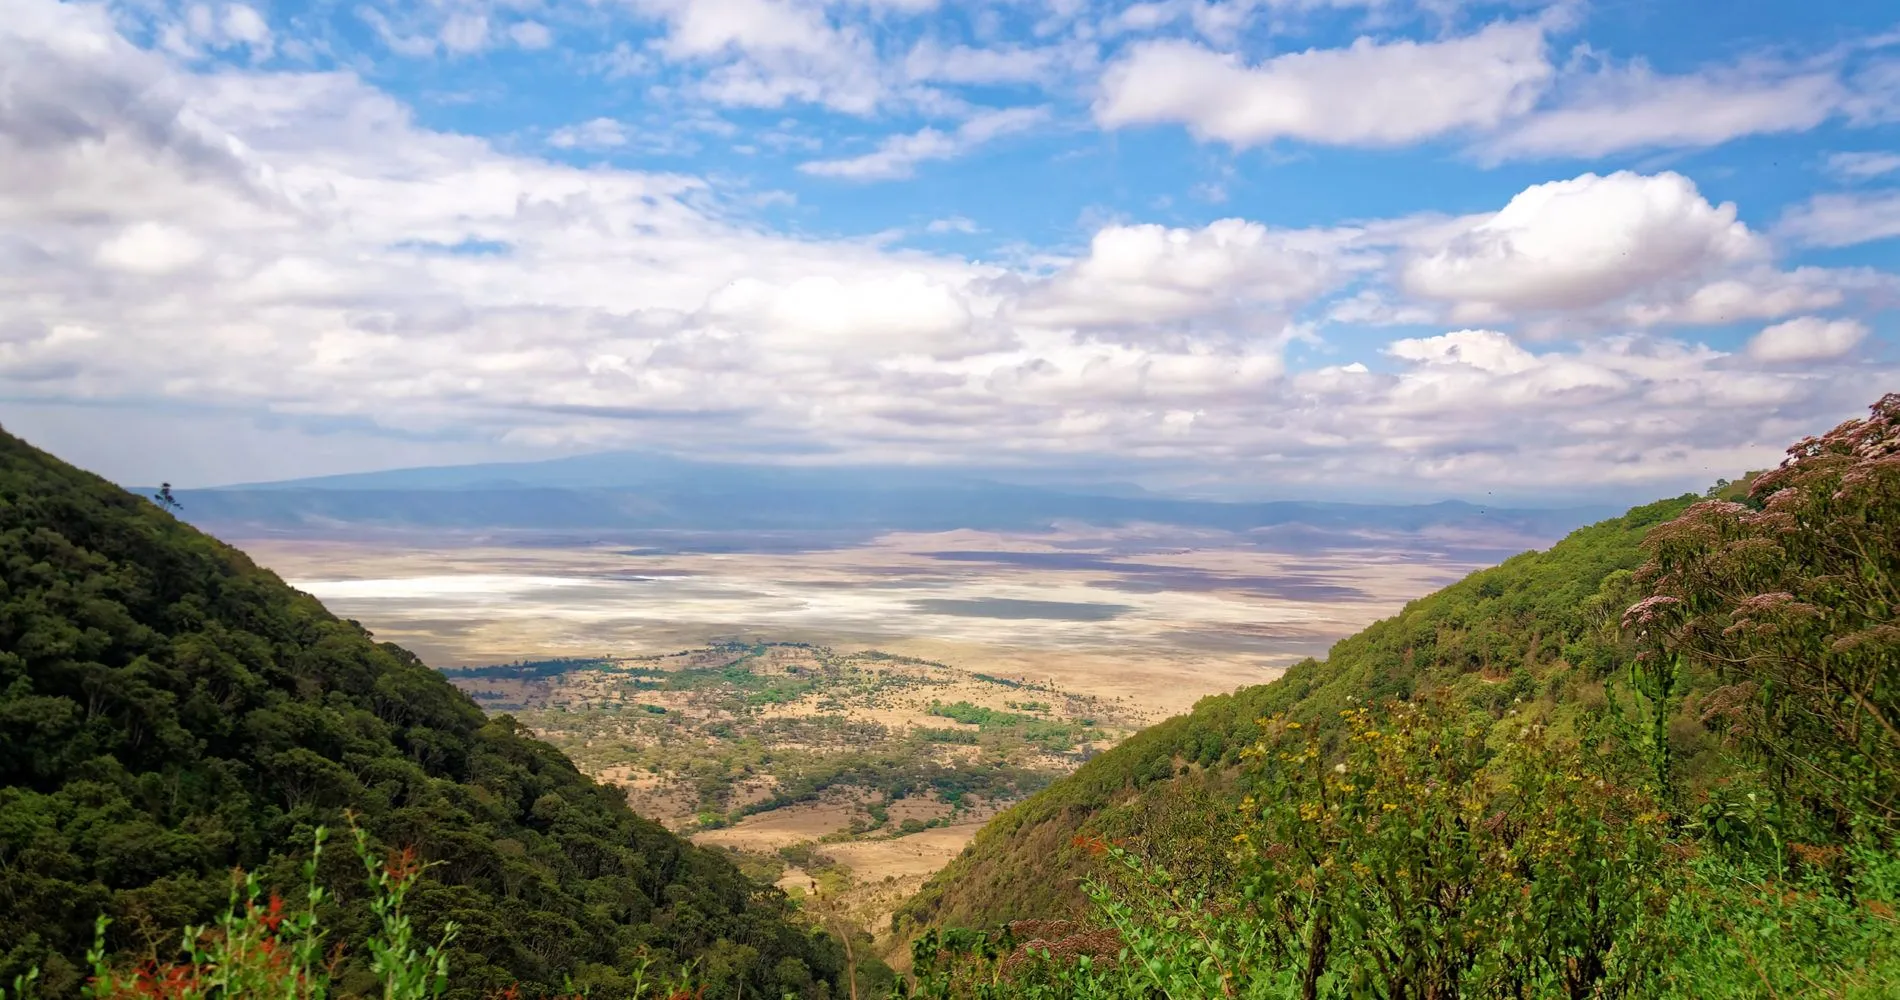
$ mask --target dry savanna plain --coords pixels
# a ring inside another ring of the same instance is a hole
[[[262,562],[342,615],[418,652],[492,712],[510,712],[597,777],[625,788],[635,809],[709,847],[729,851],[747,871],[874,933],[885,930],[895,906],[962,850],[985,820],[1140,728],[1187,709],[1200,697],[1270,680],[1288,665],[1474,569],[1551,539],[1467,532],[1296,540],[1150,526],[1008,534],[982,532],[896,533],[850,544],[785,542],[750,550],[729,540],[689,538],[674,543],[485,538],[232,538]]]

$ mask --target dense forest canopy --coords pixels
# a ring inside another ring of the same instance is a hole
[[[426,935],[455,920],[462,928],[451,949],[451,995],[473,997],[511,983],[528,995],[556,991],[569,979],[603,997],[627,989],[626,971],[651,958],[663,969],[691,963],[708,996],[827,996],[844,960],[837,942],[796,922],[782,893],[752,883],[727,862],[632,814],[618,791],[596,784],[506,716],[491,718],[411,654],[328,612],[234,550],[180,523],[166,510],[0,433],[0,982],[37,964],[44,991],[75,992],[96,914],[113,917],[111,946],[131,954],[170,947],[180,926],[209,917],[225,902],[234,865],[259,871],[271,884],[294,884],[318,824],[341,828],[352,812],[379,847],[412,846],[430,863],[409,904]],[[323,916],[346,940],[371,920],[354,858],[326,854],[323,882],[342,891]],[[339,981],[361,985],[366,971],[351,957]]]

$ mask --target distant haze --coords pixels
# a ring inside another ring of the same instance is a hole
[[[1289,548],[1348,543],[1355,537],[1452,531],[1466,535],[1550,537],[1617,511],[1611,507],[1511,508],[1452,501],[1414,504],[1358,504],[1311,501],[1218,502],[1156,495],[1121,483],[1042,485],[1006,482],[968,471],[888,466],[813,467],[701,462],[651,455],[620,453],[535,462],[408,469],[208,489],[177,489],[183,518],[230,535],[340,536],[363,532],[486,533],[550,533],[564,543],[591,534],[666,547],[735,544],[748,551],[773,548],[773,533],[834,533],[841,544],[888,531],[1040,531],[1071,523],[1110,526],[1145,524],[1283,540]],[[639,538],[638,532],[669,532],[665,541]],[[745,537],[724,542],[713,536],[730,531]]]

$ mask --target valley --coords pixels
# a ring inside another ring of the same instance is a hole
[[[839,651],[801,643],[727,643],[663,655],[542,661],[448,671],[449,678],[491,713],[511,713],[596,778],[623,787],[634,810],[707,847],[728,851],[743,870],[798,897],[821,888],[859,925],[882,933],[895,906],[958,854],[987,818],[1061,777],[1140,727],[1150,712],[1129,700],[1068,691],[1020,676],[998,676],[875,650]]]
[[[1061,689],[1132,702],[1151,722],[1185,710],[1204,695],[1259,683],[1417,597],[1511,554],[1550,543],[1574,523],[1543,533],[1518,528],[1330,531],[1300,535],[1211,531],[1162,525],[1066,526],[1038,532],[887,532],[865,541],[812,536],[760,538],[649,532],[637,537],[242,534],[219,533],[327,605],[444,668],[566,657],[655,655],[717,642],[809,642],[843,650],[874,648],[967,670],[1030,677]]]
[[[728,852],[748,874],[800,896],[820,891],[841,914],[885,941],[893,911],[961,853],[986,820],[1143,728],[1188,711],[1200,698],[1262,683],[1410,600],[1507,554],[1549,541],[1522,531],[1341,531],[1298,538],[1156,526],[1066,526],[1042,532],[892,532],[848,543],[814,536],[722,544],[697,535],[651,533],[638,539],[259,537],[239,543],[331,609],[418,653],[492,713],[509,712],[595,777],[625,789],[633,809],[704,845]]]
[[[657,962],[674,995],[906,995],[1038,998],[1248,995],[1346,995],[1383,975],[1398,996],[1387,927],[1411,928],[1402,956],[1446,957],[1425,996],[1475,982],[1471,995],[1803,995],[1796,985],[1834,979],[1866,997],[1895,982],[1892,744],[1862,724],[1891,718],[1894,433],[1898,395],[1767,473],[1633,509],[1415,598],[1404,591],[1482,551],[1425,532],[1294,551],[1227,538],[1167,546],[1068,527],[1034,535],[891,533],[857,546],[631,548],[623,541],[352,549],[331,537],[254,544],[290,581],[149,503],[2,436],[0,497],[22,524],[7,540],[7,752],[5,876],[16,993],[45,969],[62,997],[82,985],[78,948],[132,956],[209,906],[243,867],[221,932],[184,940],[219,947],[278,931],[279,891],[305,839],[306,929],[326,897],[324,830],[348,826],[373,894],[336,897],[339,927],[373,912],[405,942],[412,911],[439,941],[403,962],[438,969],[434,996],[478,1000],[489,983],[643,998]],[[281,976],[375,984],[384,951],[371,958]],[[1849,704],[1812,681],[1815,662],[1875,694]],[[180,978],[226,967],[218,952],[135,973]],[[1757,953],[1708,948],[1752,915]],[[1800,704],[1784,716],[1762,711],[1758,677]],[[764,614],[732,616],[724,600],[750,590]],[[1811,770],[1776,775],[1783,739]],[[994,625],[987,642],[953,626],[964,618]],[[1330,642],[1359,613],[1381,619]]]

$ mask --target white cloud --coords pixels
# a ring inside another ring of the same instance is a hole
[[[1010,347],[1008,339],[982,330],[965,293],[950,281],[919,272],[897,272],[881,274],[803,277],[780,286],[745,277],[712,293],[701,314],[710,329],[747,333],[750,341],[768,350],[864,357],[867,353],[921,354],[933,357],[958,357]]]
[[[1862,180],[1900,171],[1900,153],[1880,151],[1855,151],[1830,154],[1825,163],[1829,171],[1849,180]]]
[[[174,226],[150,222],[140,222],[127,227],[101,244],[94,257],[99,263],[116,270],[143,275],[163,275],[182,269],[204,257],[205,247],[190,231]]]
[[[1538,365],[1536,357],[1516,344],[1507,334],[1488,330],[1462,330],[1432,337],[1403,339],[1392,342],[1386,352],[1399,359],[1429,364],[1463,364],[1487,373],[1510,374],[1525,371]]]
[[[1848,353],[1866,337],[1868,329],[1864,323],[1851,319],[1828,319],[1809,316],[1794,319],[1767,327],[1748,342],[1747,352],[1750,357],[1766,362],[1802,362],[1836,359]]]
[[[1329,441],[1332,446],[1301,451],[1301,465],[1331,469],[1335,475],[1365,475],[1368,469],[1413,476],[1421,483],[1558,483],[1566,475],[1588,474],[1598,484],[1656,482],[1659,469],[1672,468],[1677,489],[1764,465],[1800,427],[1828,424],[1879,393],[1880,378],[1845,366],[1828,369],[1828,379],[1816,379],[1813,372],[1780,373],[1753,368],[1746,359],[1665,339],[1614,337],[1534,354],[1500,331],[1466,330],[1429,338],[1407,338],[1388,345],[1387,354],[1404,364],[1390,374],[1335,367],[1293,376],[1286,391],[1309,407],[1299,429],[1303,441]],[[1291,437],[1283,424],[1272,432]]]
[[[1716,145],[1746,135],[1807,131],[1837,112],[1847,93],[1834,72],[1788,72],[1773,68],[1728,68],[1690,75],[1658,75],[1640,62],[1621,68],[1608,68],[1578,80],[1572,92],[1554,106],[1510,123],[1502,132],[1479,147],[1491,159],[1548,156],[1596,157],[1623,150],[1650,147],[1696,147]]]
[[[1327,9],[1374,8],[1385,6],[1387,0],[1212,0],[1150,0],[1126,6],[1107,21],[1106,28],[1112,32],[1147,33],[1184,22],[1196,33],[1211,41],[1225,44],[1230,42],[1263,11],[1294,13]],[[1420,6],[1430,7],[1432,3],[1428,0]]]
[[[750,53],[795,53],[827,57],[844,41],[843,34],[827,22],[822,7],[781,0],[642,0],[642,7],[667,19],[670,30],[663,43],[668,54],[677,57],[704,57],[732,50]]]
[[[126,43],[99,7],[15,0],[0,31],[0,393],[17,405],[112,406],[141,422],[167,405],[216,406],[222,421],[297,428],[289,442],[344,425],[360,436],[483,442],[516,450],[622,447],[662,437],[681,450],[822,449],[853,458],[1030,461],[1077,454],[1166,461],[1289,484],[1407,483],[1418,491],[1666,480],[1707,467],[1709,480],[1774,457],[1794,421],[1822,426],[1890,386],[1896,370],[1850,353],[1793,366],[1649,336],[1598,336],[1579,345],[1530,344],[1521,331],[1457,329],[1396,340],[1368,371],[1375,348],[1300,322],[1344,300],[1394,310],[1486,308],[1559,316],[1673,309],[1667,323],[1846,310],[1863,289],[1838,272],[1767,271],[1753,234],[1675,175],[1588,177],[1533,191],[1495,216],[1415,218],[1295,231],[1237,219],[1192,226],[1104,225],[1072,259],[1020,247],[1002,265],[904,249],[881,239],[820,239],[775,233],[747,209],[755,193],[697,177],[555,163],[483,140],[424,128],[406,106],[348,72],[209,71]],[[647,140],[637,123],[570,125],[575,143]],[[1288,343],[1338,360],[1320,372],[1288,371]],[[1436,296],[1404,299],[1414,264]]]
[[[1776,226],[1776,234],[1804,245],[1824,247],[1844,247],[1900,236],[1900,188],[1861,193],[1817,195],[1787,212]]]
[[[922,162],[954,158],[999,137],[1026,131],[1048,119],[1048,110],[1043,108],[1011,108],[978,112],[950,133],[929,127],[914,133],[886,137],[873,152],[850,158],[812,161],[801,164],[799,170],[813,175],[861,181],[886,180],[911,176],[916,166]]]
[[[548,48],[553,42],[553,33],[543,24],[529,19],[511,24],[508,29],[509,36],[520,48],[528,50],[539,50]]]
[[[1140,43],[1107,70],[1095,108],[1096,121],[1108,128],[1178,121],[1199,137],[1247,147],[1287,137],[1325,144],[1380,146],[1405,144],[1460,130],[1490,128],[1529,109],[1552,74],[1541,26],[1528,23],[1496,23],[1474,34],[1437,42],[1356,40],[1349,48],[1289,53],[1250,67],[1233,55],[1174,40]]]
[[[904,73],[912,81],[960,84],[1045,83],[1076,57],[1057,47],[1030,48],[1013,46],[986,48],[958,45],[946,47],[926,39],[913,47],[904,59]]]
[[[261,51],[268,51],[271,39],[271,32],[264,18],[252,7],[242,4],[229,4],[224,7],[220,21],[223,36],[233,42],[241,43]]]
[[[461,12],[453,15],[446,20],[440,30],[439,37],[445,49],[450,53],[464,54],[482,51],[490,41],[489,24],[485,15],[471,12]]]
[[[1394,301],[1380,290],[1369,288],[1336,300],[1328,307],[1326,315],[1330,322],[1342,324],[1376,326],[1433,324],[1440,319],[1442,310],[1433,305]]]
[[[1025,291],[1016,318],[1040,326],[1139,327],[1213,318],[1239,334],[1262,324],[1277,333],[1287,311],[1308,301],[1336,283],[1353,264],[1339,241],[1322,234],[1274,230],[1242,219],[1224,219],[1197,230],[1149,225],[1108,226],[1095,234],[1087,254]]]
[[[944,218],[936,219],[929,222],[925,228],[926,232],[933,234],[957,233],[962,234],[974,234],[982,231],[980,226],[971,219],[961,216],[951,216]]]
[[[1126,7],[1106,23],[1108,34],[1153,31],[1186,19],[1207,42],[1165,37],[1127,45],[1102,74],[1093,113],[1104,128],[1180,123],[1200,139],[1246,148],[1283,138],[1325,145],[1399,146],[1462,132],[1472,139],[1471,152],[1483,161],[1561,157],[1593,158],[1627,150],[1700,148],[1748,136],[1805,132],[1833,119],[1865,127],[1900,118],[1900,59],[1858,59],[1844,48],[1793,61],[1757,52],[1688,73],[1659,73],[1641,58],[1617,63],[1581,44],[1561,70],[1547,59],[1547,34],[1570,26],[1571,5],[1558,4],[1529,20],[1496,22],[1472,34],[1431,40],[1359,38],[1349,46],[1282,53],[1250,65],[1241,42],[1251,18],[1262,7],[1316,7],[1336,4],[1168,0]]]
[[[1631,303],[1622,313],[1623,320],[1640,327],[1674,324],[1711,325],[1749,319],[1765,319],[1836,306],[1845,299],[1845,287],[1853,283],[1849,275],[1817,268],[1803,268],[1785,273],[1768,268],[1757,268],[1702,284],[1685,294]]]
[[[940,5],[940,0],[833,0],[842,5],[863,7],[875,12],[895,12],[900,14],[915,15],[929,12],[937,9]]]
[[[402,30],[381,11],[367,6],[361,6],[356,9],[357,15],[374,30],[378,37],[389,50],[400,55],[415,57],[426,57],[434,54],[438,47],[438,40],[434,35]]]
[[[821,104],[847,113],[868,114],[886,99],[887,83],[874,45],[856,25],[834,23],[821,4],[799,0],[631,0],[637,10],[664,21],[667,29],[656,50],[669,60],[708,67],[696,86],[702,95],[718,103],[735,106],[778,107],[794,101]]]
[[[229,3],[217,6],[205,3],[194,3],[185,7],[178,20],[161,25],[158,32],[159,42],[166,49],[185,58],[199,58],[205,49],[224,51],[240,47],[247,48],[255,61],[267,58],[274,52],[273,36],[266,19],[254,8],[242,3]]]
[[[1603,177],[1588,173],[1572,180],[1536,185],[1515,196],[1500,212],[1477,221],[1433,250],[1415,253],[1402,267],[1402,287],[1417,295],[1454,303],[1460,314],[1476,319],[1491,319],[1530,311],[1580,309],[1603,305],[1648,288],[1709,273],[1716,268],[1758,258],[1766,252],[1763,242],[1738,220],[1734,204],[1711,205],[1685,176],[1668,172],[1650,176],[1621,172]]]
[[[1847,83],[1851,93],[1844,103],[1843,111],[1853,125],[1870,126],[1900,121],[1900,58],[1887,55],[1871,59],[1848,74]],[[1863,41],[1861,46],[1874,51],[1894,48],[1893,32],[1887,36]]]
[[[626,127],[615,119],[600,117],[580,123],[559,128],[549,134],[548,144],[557,148],[568,149],[599,150],[624,146],[630,141]]]

